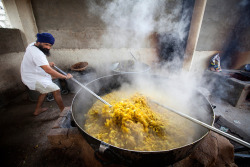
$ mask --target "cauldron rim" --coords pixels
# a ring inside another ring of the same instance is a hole
[[[147,72],[151,70],[151,68],[148,64],[141,62],[138,61],[137,63],[139,63],[144,66],[145,66],[145,69],[141,69],[136,71],[126,71],[118,70],[116,69],[120,62],[121,63],[126,62],[130,60],[121,60],[123,61],[116,62],[112,64],[111,71],[118,73],[142,73]]]
[[[115,146],[111,144],[105,142],[94,137],[86,132],[77,122],[74,116],[73,112],[72,113],[71,111],[72,117],[73,119],[78,128],[80,128],[82,132],[86,133],[88,135],[93,138],[97,140],[101,143],[103,142],[104,143],[115,148],[124,150],[133,152],[144,153],[154,153],[163,152],[167,152],[183,148],[190,145],[197,143],[202,140],[207,136],[210,131],[209,129],[204,135],[202,135],[199,139],[192,141],[194,142],[189,143],[185,145],[179,146],[181,147],[176,147],[168,150],[150,151],[149,151],[131,150]],[[92,83],[103,78],[114,76],[122,75],[124,74],[128,74],[133,73],[131,74],[136,74],[136,72],[123,72],[125,73],[114,74],[103,76],[95,79],[87,83],[85,86],[87,86]],[[73,111],[73,105],[75,99],[77,95],[81,92],[83,88],[81,88],[75,95],[72,101],[71,110],[72,111]],[[212,111],[213,111],[211,103],[210,103],[208,99],[203,96],[199,91],[199,94],[205,98],[207,103],[211,106]],[[213,126],[215,119],[214,119],[215,117],[214,112],[212,112],[213,122],[212,120],[211,126]]]

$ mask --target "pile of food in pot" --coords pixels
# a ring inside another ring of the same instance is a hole
[[[137,92],[129,93],[125,91],[116,91],[101,97],[110,103],[113,107],[106,105],[99,101],[96,101],[86,115],[85,114],[86,120],[84,126],[84,130],[90,135],[98,139],[114,146],[129,150],[144,151],[156,151],[167,150],[180,147],[184,145],[189,144],[190,140],[188,136],[191,136],[195,133],[189,121],[181,118],[175,114],[153,103],[144,95]]]

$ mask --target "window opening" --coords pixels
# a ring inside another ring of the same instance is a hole
[[[4,6],[2,2],[2,0],[0,0],[0,28],[11,28],[11,26],[9,20],[9,19],[6,12],[5,11]]]

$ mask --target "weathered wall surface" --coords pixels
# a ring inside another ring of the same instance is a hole
[[[55,36],[56,40],[54,47],[56,49],[87,49],[110,48],[101,42],[101,37],[105,32],[107,27],[101,18],[90,13],[88,3],[90,1],[84,0],[77,0],[73,1],[67,0],[56,0],[52,1],[46,0],[42,1],[36,0],[31,0],[33,11],[39,32],[50,32]],[[235,26],[240,18],[240,6],[241,1],[235,0],[230,0],[226,2],[222,0],[208,0],[206,6],[206,7],[196,51],[198,52],[202,52],[202,54],[195,54],[195,56],[206,56],[202,58],[194,58],[195,60],[200,60],[204,66],[199,66],[202,71],[207,68],[206,64],[212,56],[210,51],[221,51],[228,44],[231,33],[235,28]],[[250,47],[250,43],[247,37],[250,35],[250,30],[247,30],[241,42],[242,46],[241,47],[243,51],[248,51]],[[233,68],[241,66],[250,62],[238,61],[239,64],[234,64]],[[151,42],[143,44],[143,48],[154,47]],[[172,1],[169,1],[167,5],[171,7],[171,5],[174,6]],[[116,35],[120,35],[120,31],[114,31]],[[175,18],[173,21],[179,20]],[[195,65],[198,63],[193,63],[191,64]],[[203,51],[208,51],[207,54]],[[240,56],[239,59],[243,60]],[[197,69],[198,67],[192,67]],[[250,55],[244,54],[248,56]]]
[[[104,23],[101,18],[93,14],[89,13],[89,9],[87,4],[87,0],[77,0],[73,1],[67,0],[27,0],[26,6],[31,4],[33,11],[36,25],[39,32],[50,32],[55,36],[56,41],[51,51],[52,55],[49,60],[54,62],[60,67],[65,70],[75,63],[82,61],[86,61],[102,75],[107,69],[111,62],[127,59],[132,59],[130,51],[141,61],[150,64],[157,61],[155,45],[151,45],[155,39],[148,40],[148,43],[144,43],[141,47],[128,48],[120,47],[117,48],[107,47],[100,42],[101,38],[107,27]],[[207,68],[209,60],[213,54],[221,50],[228,42],[228,38],[239,18],[238,0],[229,0],[226,2],[222,0],[208,0],[207,4],[193,63],[192,70],[196,72],[202,71]],[[10,94],[11,90],[24,90],[24,86],[21,82],[19,69],[24,52],[23,42],[19,32],[15,30],[10,30],[6,33],[0,29],[0,54],[1,72],[0,77],[5,79],[0,80],[0,92],[10,92],[6,94]],[[242,41],[245,41],[242,46],[246,52],[240,56],[233,68],[239,68],[243,64],[250,63],[249,54],[249,42],[249,28]],[[178,23],[180,10],[177,10],[173,18],[165,21],[178,24],[170,28],[178,29],[182,25]],[[166,7],[173,9],[176,5],[182,8],[181,1],[174,1],[169,0]],[[116,29],[114,29],[114,36],[126,35],[122,34]],[[25,15],[24,11],[19,11],[21,15],[23,21]],[[22,10],[22,6],[17,2],[18,10]],[[171,24],[166,24],[168,29]],[[167,13],[171,13],[171,11],[164,11]]]
[[[219,52],[217,51],[195,51],[194,56],[194,60],[191,62],[193,63],[192,66],[191,71],[195,73],[199,73],[202,74],[204,70],[204,69],[208,69],[210,58],[217,53]]]
[[[11,25],[12,28],[19,29],[21,34],[22,40],[25,47],[26,48],[28,44],[32,42],[36,39],[35,35],[37,34],[37,29],[31,5],[30,0],[2,0],[6,12],[10,21]]]
[[[14,52],[21,52],[25,50],[21,37],[20,31],[18,29],[14,29],[0,28],[0,54]]]
[[[133,58],[130,54],[130,51],[135,56],[137,60],[147,64],[152,65],[153,63],[158,61],[156,57],[154,55],[156,54],[156,50],[152,48],[129,49],[125,48],[117,49],[112,49],[103,48],[99,49],[75,49],[71,50],[67,49],[52,49],[51,52],[51,56],[47,60],[52,61],[59,67],[66,70],[71,68],[70,67],[74,64],[80,62],[84,62],[84,61],[88,62],[89,66],[94,68],[97,72],[97,76],[102,76],[107,75],[111,73],[111,67],[112,63],[118,62],[122,60],[133,60]]]
[[[66,71],[74,64],[81,61],[86,61],[89,63],[89,67],[91,67],[95,69],[97,73],[97,76],[101,76],[111,74],[111,68],[112,62],[116,62],[122,60],[133,59],[129,52],[132,52],[135,57],[139,60],[150,65],[158,60],[152,55],[155,55],[156,50],[151,48],[131,49],[121,48],[123,49],[61,49],[51,49],[51,55],[48,59],[49,61],[53,61],[57,66]],[[20,71],[20,67],[24,52],[14,52],[12,53],[0,54],[0,65],[1,63],[0,70],[1,71],[0,78],[1,76],[0,85],[0,106],[7,103],[14,98],[19,94],[23,92],[28,89],[24,85],[21,80]],[[113,55],[111,60],[110,55]]]
[[[202,51],[221,50],[223,49],[230,39],[233,32],[237,27],[241,27],[242,30],[247,30],[244,32],[244,36],[242,36],[242,41],[240,41],[242,51],[246,51],[250,50],[250,41],[248,40],[250,35],[250,29],[246,27],[248,23],[239,25],[240,20],[242,20],[242,14],[245,15],[248,13],[242,13],[242,1],[236,0],[227,0],[227,3],[223,0],[208,0],[207,3],[204,16],[200,34],[198,43],[197,47],[197,51]],[[241,33],[240,31],[236,33]]]
[[[133,2],[133,1],[126,2],[116,1],[118,3],[111,5],[106,1],[93,1],[98,3],[96,4],[89,0],[77,0],[73,1],[65,0],[56,0],[52,1],[46,0],[42,1],[36,0],[31,0],[34,14],[39,32],[49,32],[53,34],[56,40],[53,49],[53,54],[59,53],[65,56],[67,62],[61,60],[62,56],[55,55],[54,62],[62,62],[61,65],[68,64],[68,66],[80,61],[79,56],[83,58],[84,61],[88,61],[92,66],[96,67],[98,71],[102,71],[104,66],[113,62],[125,59],[131,59],[130,50],[150,50],[155,50],[156,46],[156,40],[161,41],[164,35],[171,34],[172,36],[168,38],[168,44],[171,39],[176,43],[184,45],[189,29],[188,28],[190,17],[186,17],[187,12],[192,12],[191,8],[194,3],[184,3],[184,1],[160,1],[166,4],[162,9],[160,5],[155,12],[159,14],[157,22],[155,17],[150,23],[151,16],[158,15],[150,12],[155,6],[150,6],[151,10],[146,10],[150,1],[146,1],[145,4],[140,1]],[[148,59],[157,60],[157,52],[140,53],[140,61],[153,64]],[[140,36],[146,36],[146,40],[140,40]],[[106,8],[110,9],[112,5],[114,9],[107,12]],[[135,12],[133,16],[127,11]],[[128,8],[124,5],[130,5],[131,8]],[[126,10],[120,9],[122,5]],[[105,14],[99,14],[102,10]],[[157,7],[157,2],[153,4]],[[188,5],[188,9],[183,7]],[[123,30],[121,25],[125,25]],[[118,21],[113,22],[116,18]],[[118,7],[122,12],[118,11]],[[107,16],[112,15],[112,18]],[[141,3],[139,6],[137,2]],[[150,59],[148,55],[152,56]],[[154,34],[160,34],[158,36]],[[179,49],[180,47],[175,47]]]
[[[52,0],[54,1],[46,0],[41,1],[39,0],[31,0],[34,14],[39,32],[50,32],[55,36],[56,40],[54,48],[59,49],[78,49],[95,48],[93,49],[102,48],[115,48],[111,43],[116,40],[116,48],[139,48],[137,47],[146,48],[153,47],[151,44],[150,38],[146,38],[146,42],[140,39],[144,36],[150,36],[150,34],[145,35],[143,31],[151,31],[153,34],[155,30],[154,24],[162,24],[160,20],[158,23],[149,22],[154,6],[150,7],[153,9],[145,11],[147,2],[139,8],[137,2],[126,2],[122,3],[117,1],[117,4],[113,4],[114,10],[109,11],[112,5],[108,4],[110,1],[73,0],[75,1],[65,0]],[[177,30],[181,15],[183,12],[183,6],[184,2],[180,1],[174,1],[168,0],[166,4],[167,11],[157,12],[162,15],[166,14],[167,17],[161,20],[164,22],[163,29],[169,29],[170,31]],[[125,9],[127,4],[131,7],[127,11],[117,11],[123,4]],[[132,9],[139,13],[132,16],[128,11]],[[136,21],[126,21],[128,18]],[[169,24],[166,27],[166,23],[170,23],[171,21],[171,25]],[[146,17],[145,13],[148,13],[147,19]],[[120,21],[113,22],[116,19]],[[144,22],[139,22],[143,20],[144,18]]]
[[[66,71],[70,66],[80,61],[87,61],[91,67],[95,68],[99,74],[97,75],[106,75],[109,70],[111,63],[117,61],[127,59],[132,59],[130,52],[132,52],[141,62],[150,63],[154,62],[156,58],[154,55],[156,55],[155,50],[151,48],[130,49],[122,48],[111,48],[103,49],[98,43],[98,39],[101,33],[102,34],[105,27],[101,20],[95,16],[89,14],[85,2],[80,0],[73,1],[65,0],[60,1],[58,0],[52,1],[48,0],[42,1],[32,0],[31,3],[39,32],[50,32],[56,37],[56,41],[51,51],[51,56],[47,59],[56,63],[61,68]],[[20,66],[25,48],[24,48],[22,39],[20,34],[10,33],[3,33],[2,38],[0,59],[1,67],[0,65],[1,72],[0,91],[1,95],[0,100],[0,105],[13,98],[20,92],[27,90],[21,81],[20,72]],[[24,20],[25,11],[20,11],[22,8],[19,3],[16,3],[19,14],[21,13],[20,17],[23,17],[19,20]],[[8,5],[9,9],[13,9],[11,5]],[[28,6],[31,4],[27,3],[25,4]],[[9,30],[15,32],[17,30]],[[21,45],[22,49],[18,46]]]
[[[239,53],[237,55],[237,60],[236,58],[234,65],[233,63],[232,69],[243,69],[245,64],[250,64],[250,51],[245,52]]]
[[[76,32],[82,31],[84,28],[91,27],[103,27],[104,25],[102,21],[98,17],[91,15],[88,11],[88,5],[86,0],[77,0],[73,1],[69,0],[52,0],[54,1],[46,0],[42,1],[38,0],[31,0],[33,10],[39,30],[45,30],[43,31],[52,30],[70,30]]]
[[[26,89],[22,82],[21,81],[20,70],[20,66],[24,52],[11,52],[13,53],[0,54],[0,72],[1,70],[0,76],[1,80],[0,81],[0,107],[8,103],[16,97],[17,97],[17,95],[25,91]]]
[[[209,60],[213,55],[211,51],[219,51],[223,52],[220,54],[222,61],[230,61],[227,63],[232,64],[228,68],[238,69],[245,64],[250,64],[250,53],[249,55],[250,47],[250,40],[249,42],[250,35],[250,31],[249,24],[250,20],[249,11],[246,10],[246,3],[244,3],[248,1],[230,0],[226,1],[222,0],[208,0],[207,3],[203,20],[200,34],[196,50],[195,56],[203,56],[203,58],[195,58],[196,63],[192,63],[195,65],[199,64],[197,67],[192,67],[198,70],[198,66],[200,69],[206,69],[209,65],[201,61],[198,64],[197,60],[203,60],[209,63]],[[227,68],[227,66],[222,66],[222,68]],[[205,66],[200,66],[201,63]]]
[[[26,89],[25,88],[21,81],[20,74],[20,65],[25,48],[24,47],[20,32],[18,29],[5,29],[1,28],[0,31],[0,72],[1,70],[0,77],[0,106],[7,103],[9,100],[15,98],[17,94],[24,91]]]
[[[77,0],[73,1],[69,0],[52,0],[54,1],[46,0],[42,1],[36,0],[31,0],[32,5],[34,14],[39,32],[48,32],[52,33],[55,37],[56,41],[54,47],[55,48],[77,49],[86,48],[95,48],[97,47],[90,42],[92,41],[97,41],[105,27],[101,20],[97,17],[89,14],[87,6],[87,2],[84,0]]]

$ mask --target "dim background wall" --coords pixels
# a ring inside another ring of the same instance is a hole
[[[0,54],[14,52],[18,52],[23,51],[25,50],[21,37],[20,31],[18,29],[0,28]]]
[[[124,32],[117,26],[112,27],[108,25],[103,20],[107,19],[109,23],[114,18],[107,18],[107,16],[101,13],[101,9],[106,9],[108,12],[109,6],[106,6],[109,1],[92,0],[73,0],[75,1],[67,0],[42,0],[44,1],[36,0],[31,0],[34,15],[36,22],[37,27],[39,32],[49,32],[55,36],[56,41],[53,47],[55,49],[91,49],[108,48],[113,49],[114,47],[107,44],[108,42],[113,40],[111,38],[104,42],[102,40],[103,35],[106,35],[108,27],[113,29],[113,35],[118,36],[122,36]],[[140,48],[153,48],[150,42],[140,45]],[[122,48],[127,47],[126,45],[122,45],[117,48]],[[149,41],[153,42],[151,38],[148,38]],[[179,3],[171,2],[174,4],[178,4]],[[123,19],[126,19],[125,15]],[[174,20],[173,22],[178,22]]]
[[[1,70],[0,77],[0,107],[5,104],[6,104],[9,99],[12,99],[17,95],[25,91],[25,88],[20,79],[20,63],[25,50],[22,39],[20,33],[21,32],[17,29],[10,29],[0,28],[0,72]]]
[[[80,61],[86,61],[93,67],[100,71],[100,72],[104,70],[100,67],[105,67],[118,60],[131,59],[130,51],[135,54],[136,57],[144,62],[148,63],[152,62],[152,58],[155,53],[153,48],[145,45],[143,48],[133,48],[129,49],[123,48],[112,48],[105,46],[105,44],[99,42],[106,29],[106,27],[102,20],[89,12],[88,3],[91,1],[83,0],[77,0],[73,1],[67,0],[42,0],[44,1],[36,0],[31,0],[34,15],[39,32],[47,32],[52,33],[56,40],[52,52],[52,56],[48,59],[52,60],[60,66],[67,69],[72,65]]]
[[[95,40],[97,42],[105,27],[104,23],[97,17],[89,14],[87,6],[87,2],[84,0],[77,0],[73,1],[67,0],[52,0],[54,1],[46,0],[41,1],[39,0],[31,0],[32,5],[34,14],[39,32],[48,32],[52,33],[56,40],[55,44],[52,48],[59,49],[71,49],[94,48],[98,47],[91,43],[91,40]]]
[[[86,0],[77,0],[73,1],[67,0],[23,0],[22,5],[31,5],[35,23],[38,32],[50,32],[55,36],[56,42],[51,51],[52,55],[49,60],[54,62],[65,71],[72,65],[80,61],[87,61],[93,67],[98,69],[100,73],[105,69],[113,62],[125,59],[131,59],[130,51],[141,61],[151,65],[157,61],[155,45],[150,45],[153,40],[139,48],[109,48],[104,45],[100,45],[99,41],[106,28],[102,20],[88,12],[88,8],[86,4]],[[229,0],[225,2],[224,0],[208,0],[207,3],[197,46],[192,64],[192,71],[201,72],[205,70],[212,55],[220,51],[224,48],[228,41],[230,32],[233,30],[239,16],[239,11],[238,4],[242,1],[234,0]],[[6,30],[0,31],[0,63],[1,72],[0,91],[6,94],[11,94],[12,90],[24,91],[25,87],[21,82],[19,70],[22,58],[24,54],[25,43],[20,36],[20,32],[16,30]],[[245,40],[243,44],[244,52],[240,53],[234,68],[238,68],[245,64],[250,63],[249,52],[249,40]],[[25,20],[25,15],[26,9],[22,15],[18,16]],[[249,30],[245,35],[245,39],[249,39]],[[15,0],[11,0],[17,4],[20,5],[19,1]],[[25,8],[19,7],[19,12]],[[17,96],[14,92],[11,96]],[[173,3],[176,1],[168,1]],[[20,30],[22,34],[24,31]]]
[[[192,69],[194,71],[202,71],[208,67],[208,63],[211,58],[215,53],[222,52],[229,49],[234,50],[238,49],[233,55],[229,55],[230,53],[226,53],[227,55],[220,54],[221,58],[228,56],[230,56],[225,59],[229,59],[231,57],[235,57],[229,61],[235,62],[229,69],[239,69],[246,64],[250,64],[250,30],[249,25],[250,20],[249,11],[248,13],[242,10],[242,9],[247,1],[241,0],[226,0],[228,1],[220,0],[208,0],[206,6],[202,24],[198,41],[193,62]],[[232,37],[232,33],[236,33],[240,35],[240,41],[235,41],[236,39]],[[242,16],[246,16],[248,18],[248,22],[244,22]],[[237,44],[230,46],[230,42],[234,42]],[[243,21],[240,25],[239,22],[242,20]],[[226,68],[224,65],[222,68]]]
[[[90,12],[90,0],[77,0],[73,1],[67,0],[52,0],[54,1],[46,0],[41,1],[39,0],[31,0],[34,15],[39,32],[48,32],[53,34],[56,40],[52,52],[53,54],[51,58],[60,66],[68,67],[71,65],[80,61],[87,61],[92,67],[98,67],[97,70],[101,72],[106,70],[105,68],[111,63],[117,61],[127,59],[133,59],[129,52],[131,52],[141,61],[150,65],[154,64],[158,59],[156,48],[156,39],[155,32],[152,32],[146,42],[139,45],[139,47],[135,45],[128,46],[124,45],[116,46],[111,46],[107,43],[114,39],[110,38],[106,42],[102,42],[102,38],[110,27],[102,19],[103,15],[96,16],[95,14],[100,12],[97,7],[94,14]],[[178,5],[178,9],[184,10],[184,1],[178,1],[166,0],[166,11],[163,12],[170,14],[174,13],[174,15],[167,25],[165,23],[163,27],[171,27],[171,25],[178,25],[182,12],[174,12],[175,8]],[[121,36],[125,35],[121,31],[118,27],[112,27],[114,31],[111,33],[115,36]],[[106,6],[109,1],[101,1],[95,0],[100,8],[109,8]],[[170,32],[164,32],[161,34],[166,34]],[[188,29],[184,32],[188,34]],[[138,13],[139,16],[144,14]]]
[[[77,0],[73,1],[67,0],[55,0],[51,1],[47,0],[42,1],[36,0],[31,0],[31,2],[37,26],[39,32],[51,32],[55,37],[57,39],[53,49],[82,49],[83,54],[88,53],[89,49],[108,48],[99,42],[101,36],[104,32],[106,27],[102,20],[98,17],[93,15],[88,12],[87,0]],[[240,18],[240,5],[242,1],[236,0],[228,0],[225,4],[225,0],[209,0],[207,2],[201,29],[192,65],[192,70],[195,71],[198,69],[202,71],[207,68],[209,60],[213,55],[213,54],[223,50],[231,39],[230,40],[230,35],[237,25],[237,23]],[[250,62],[249,48],[250,48],[249,40],[250,32],[250,28],[245,34],[243,41],[241,41],[242,49],[243,53],[236,55],[237,59],[236,63],[230,68],[237,69]],[[124,54],[109,55],[110,60],[116,60],[120,57],[123,59],[130,55]],[[71,62],[80,59],[71,54],[70,54]],[[90,59],[86,59],[86,57],[91,57],[82,55],[82,60],[91,61]],[[155,46],[149,45],[145,45],[144,48],[152,48]],[[148,57],[144,57],[147,63]],[[92,59],[95,55],[92,54]],[[55,56],[55,57],[59,58],[61,57]],[[154,54],[150,56],[155,56]]]

